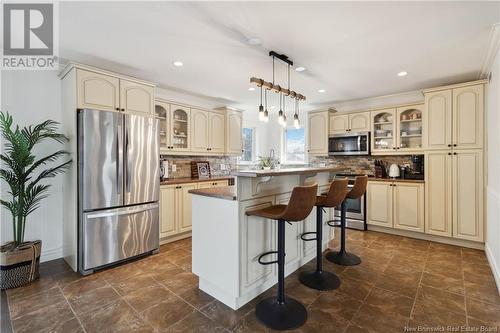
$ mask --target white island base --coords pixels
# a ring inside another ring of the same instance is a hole
[[[227,188],[227,192],[233,191],[233,195],[221,195],[220,189],[192,190],[192,270],[199,278],[199,288],[228,306],[236,310],[277,283],[277,265],[260,265],[257,258],[264,252],[277,250],[277,222],[254,216],[247,216],[244,212],[276,204],[287,204],[293,187],[305,184],[319,183],[318,193],[325,192],[328,188],[332,173],[341,169],[329,169],[304,172],[304,168],[295,174],[282,175],[278,172],[271,176],[246,176],[242,171],[237,174],[236,184],[233,189]],[[285,274],[288,275],[314,258],[316,254],[316,241],[303,241],[299,236],[304,232],[315,231],[316,207],[305,221],[286,224],[286,257]],[[334,231],[326,223],[333,215],[330,209],[323,217],[324,224],[323,251]],[[268,261],[276,259],[274,255],[269,255],[263,260]]]

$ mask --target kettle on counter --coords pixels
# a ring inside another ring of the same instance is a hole
[[[400,177],[400,170],[398,165],[396,164],[391,164],[391,166],[389,168],[389,177],[392,178],[396,178]]]

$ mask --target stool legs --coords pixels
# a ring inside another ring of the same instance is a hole
[[[301,303],[292,298],[286,297],[284,289],[285,283],[285,220],[278,220],[278,256],[277,260],[278,266],[278,292],[276,298],[272,297],[264,299],[256,305],[256,316],[263,324],[270,328],[277,330],[288,330],[297,328],[303,325],[307,319],[307,310]]]
[[[346,212],[347,208],[345,199],[342,203],[341,208],[341,247],[339,252],[331,252],[326,255],[326,259],[330,261],[337,264],[347,266],[352,266],[357,265],[361,263],[361,259],[357,256],[353,254],[349,253],[345,251],[345,243],[346,235],[345,237],[346,221]]]
[[[316,209],[317,214],[316,223],[316,248],[317,252],[316,261],[316,270],[314,271],[302,272],[299,277],[300,282],[305,285],[311,288],[319,290],[332,290],[337,289],[340,285],[340,280],[336,274],[327,271],[323,271],[322,256],[322,236],[323,234],[322,207],[317,206]]]

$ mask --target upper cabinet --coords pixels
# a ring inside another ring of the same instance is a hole
[[[312,155],[321,155],[325,156],[328,155],[328,149],[329,113],[330,112],[326,111],[319,112],[309,113],[308,118],[308,153]]]
[[[132,114],[135,114],[144,116],[148,116],[152,115],[153,111],[154,99],[154,87],[145,85],[128,80],[120,79],[120,103],[121,111]]]
[[[171,134],[170,121],[171,123],[170,116],[170,105],[167,103],[159,101],[156,101],[155,106],[155,116],[159,123],[159,134],[160,152],[165,152],[169,150],[171,146]]]
[[[427,114],[424,134],[427,149],[431,150],[442,149],[479,149],[483,147],[484,127],[484,85],[482,84],[468,85],[450,89],[424,92],[425,96],[425,105]]]
[[[385,152],[392,151],[396,150],[396,109],[394,108],[371,111],[371,122],[372,126],[371,134],[372,132],[371,148],[372,152]]]
[[[84,70],[76,69],[77,91],[77,107],[80,109],[95,109],[107,111],[120,111],[120,90],[119,79],[115,77]]]
[[[231,110],[226,112],[226,145],[225,149],[227,154],[236,155],[241,155],[243,151],[243,143],[242,132],[243,128],[242,123],[242,111],[237,111]]]
[[[191,109],[191,151],[196,152],[203,152],[211,154],[216,153],[224,153],[225,145],[225,117],[223,112],[219,111],[208,111],[196,109]]]
[[[209,112],[209,128],[208,132],[209,134],[209,153],[224,153],[225,147],[225,116],[223,112]]]
[[[82,109],[86,108],[107,111],[115,111],[148,116],[154,115],[154,85],[140,82],[79,68],[76,70],[77,92],[77,108]]]
[[[423,126],[424,104],[415,105],[397,108],[397,140],[396,149],[404,151],[413,151],[422,149],[423,145],[422,136],[423,138]]]
[[[171,131],[172,135],[171,142],[171,150],[176,151],[189,151],[191,142],[190,139],[190,109],[180,105],[170,104],[171,120]]]
[[[453,146],[460,149],[483,148],[483,139],[484,95],[484,86],[481,84],[453,89],[453,113],[452,132]]]
[[[370,112],[361,112],[359,113],[332,115],[330,117],[330,121],[329,134],[343,134],[347,132],[366,132],[370,131]]]

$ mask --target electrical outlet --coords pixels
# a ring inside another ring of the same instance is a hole
[[[172,172],[176,172],[176,168],[177,169],[175,164],[172,164],[171,166],[171,170]]]
[[[222,170],[226,170],[226,165],[224,164],[220,164],[220,169]]]

